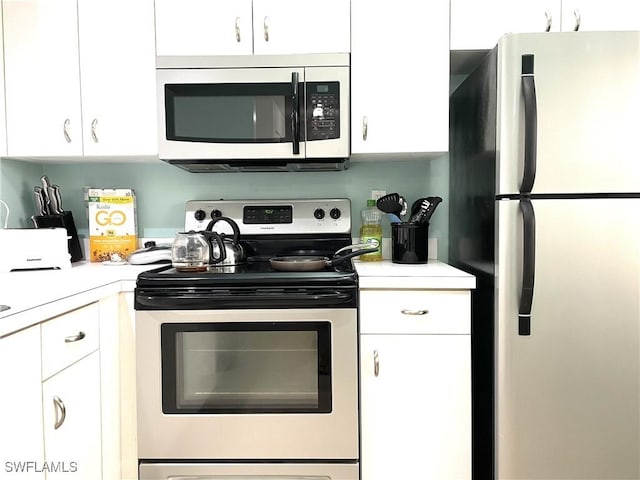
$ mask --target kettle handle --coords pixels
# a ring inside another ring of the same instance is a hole
[[[233,231],[233,245],[237,245],[239,241],[240,233],[239,228],[236,222],[230,218],[222,216],[212,219],[206,227],[206,231],[212,231],[213,226],[220,221],[224,221],[230,225]]]
[[[220,235],[216,232],[209,231],[205,230],[200,233],[204,236],[209,246],[209,264],[216,264],[221,262],[226,259],[226,249],[224,246],[223,241]],[[213,249],[212,238],[217,243],[219,250],[219,257],[215,258],[213,254]]]

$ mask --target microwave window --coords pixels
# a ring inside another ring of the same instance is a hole
[[[246,83],[242,84],[185,84],[165,85],[165,101],[166,135],[168,140],[213,143],[275,143],[292,141],[292,133],[290,120],[292,104],[290,83],[259,84]]]

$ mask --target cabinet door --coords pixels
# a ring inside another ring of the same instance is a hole
[[[332,53],[350,52],[350,0],[324,0],[320,2],[301,2],[297,0],[253,0],[254,44],[254,54],[261,54]]]
[[[500,37],[507,33],[542,32],[548,31],[555,32],[560,32],[560,6],[561,0],[484,0],[480,2],[476,0],[451,0],[451,50],[487,50],[495,47]]]
[[[78,0],[79,23],[84,147],[84,156],[157,156],[157,137],[154,23],[153,0]]]
[[[59,464],[58,472],[48,472],[47,480],[60,479],[101,479],[101,422],[100,385],[100,371],[99,352],[96,351],[42,383],[42,397],[44,412],[44,430],[46,461]]]
[[[82,145],[78,45],[77,0],[3,0],[4,28],[6,109],[8,156],[26,156],[66,157],[82,155]],[[117,36],[111,31],[110,38]]]
[[[362,445],[361,458],[362,480],[408,479],[413,478],[447,480],[471,479],[470,335],[361,335],[361,424]]]
[[[640,30],[640,2],[633,0],[562,0],[562,31],[569,31],[577,30],[581,31],[613,31]]]
[[[232,55],[251,54],[253,48],[251,0],[155,0],[156,50],[158,56],[179,55]]]
[[[0,156],[7,156],[6,130],[6,115],[0,115]],[[6,112],[5,97],[5,82],[4,75],[0,75],[0,112]],[[2,37],[0,37],[0,66],[4,67],[4,49]],[[2,25],[3,16],[2,11],[0,7],[0,25]]]
[[[435,0],[427,2],[415,2],[411,0],[397,0],[390,9],[388,3],[363,0],[352,0],[352,51],[351,55],[352,97],[352,153],[397,153],[442,152],[448,149],[449,47],[449,0]]]
[[[1,478],[10,478],[36,480],[44,480],[44,473],[34,471],[33,465],[30,471],[23,470],[25,461],[36,462],[41,471],[44,456],[42,412],[40,327],[36,326],[0,340],[0,383],[2,390],[0,397],[0,464],[5,477],[0,473]]]

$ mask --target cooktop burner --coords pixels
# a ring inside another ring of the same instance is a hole
[[[316,256],[330,258],[339,250],[352,244],[350,204],[349,199],[316,199],[306,200],[187,201],[185,224],[185,231],[206,229],[211,219],[222,216],[233,220],[240,230],[239,241],[249,255],[246,264],[231,266],[210,265],[204,272],[183,272],[169,265],[142,273],[137,277],[136,309],[168,309],[242,308],[248,304],[261,308],[326,307],[337,304],[354,305],[357,300],[357,275],[350,259],[338,264],[315,271],[277,271],[271,265],[269,258],[281,256]],[[220,234],[233,235],[226,222],[215,222],[213,229]]]

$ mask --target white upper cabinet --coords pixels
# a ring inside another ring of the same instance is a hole
[[[609,31],[640,30],[640,2],[635,0],[562,0],[562,31],[571,31]]]
[[[320,2],[293,0],[156,0],[156,51],[158,56],[194,55],[199,56],[267,54],[336,53],[350,52],[350,0],[324,0]]]
[[[77,0],[3,0],[4,26],[6,113],[8,156],[53,156],[57,157],[82,155],[81,112],[78,43]]]
[[[448,148],[449,53],[449,0],[436,0],[418,2],[411,0],[396,0],[391,8],[389,2],[372,2],[368,0],[351,0],[351,104],[352,154],[446,152]]]
[[[80,43],[80,70],[82,98],[84,155],[91,157],[131,156],[136,157],[157,155],[158,147],[157,141],[155,56],[153,0],[78,0]]]
[[[7,156],[6,131],[6,115],[0,115],[0,156]],[[6,111],[5,100],[4,75],[0,75],[0,112]],[[4,68],[4,52],[2,36],[0,36],[0,68]],[[2,10],[0,7],[0,31],[2,28]]]
[[[461,50],[491,49],[495,46],[502,35],[509,33],[560,31],[561,25],[561,0],[451,0],[451,15],[450,50]]]
[[[155,0],[156,50],[158,56],[189,55],[237,55],[252,54],[253,48],[252,17],[252,0]]]
[[[151,156],[157,153],[153,0],[138,0],[134,2],[121,0],[3,0],[5,31],[5,67],[8,155],[13,157],[71,159],[87,157],[138,156]]]
[[[254,54],[336,53],[350,52],[350,0],[324,0],[320,2],[293,0],[253,0],[254,40]]]

